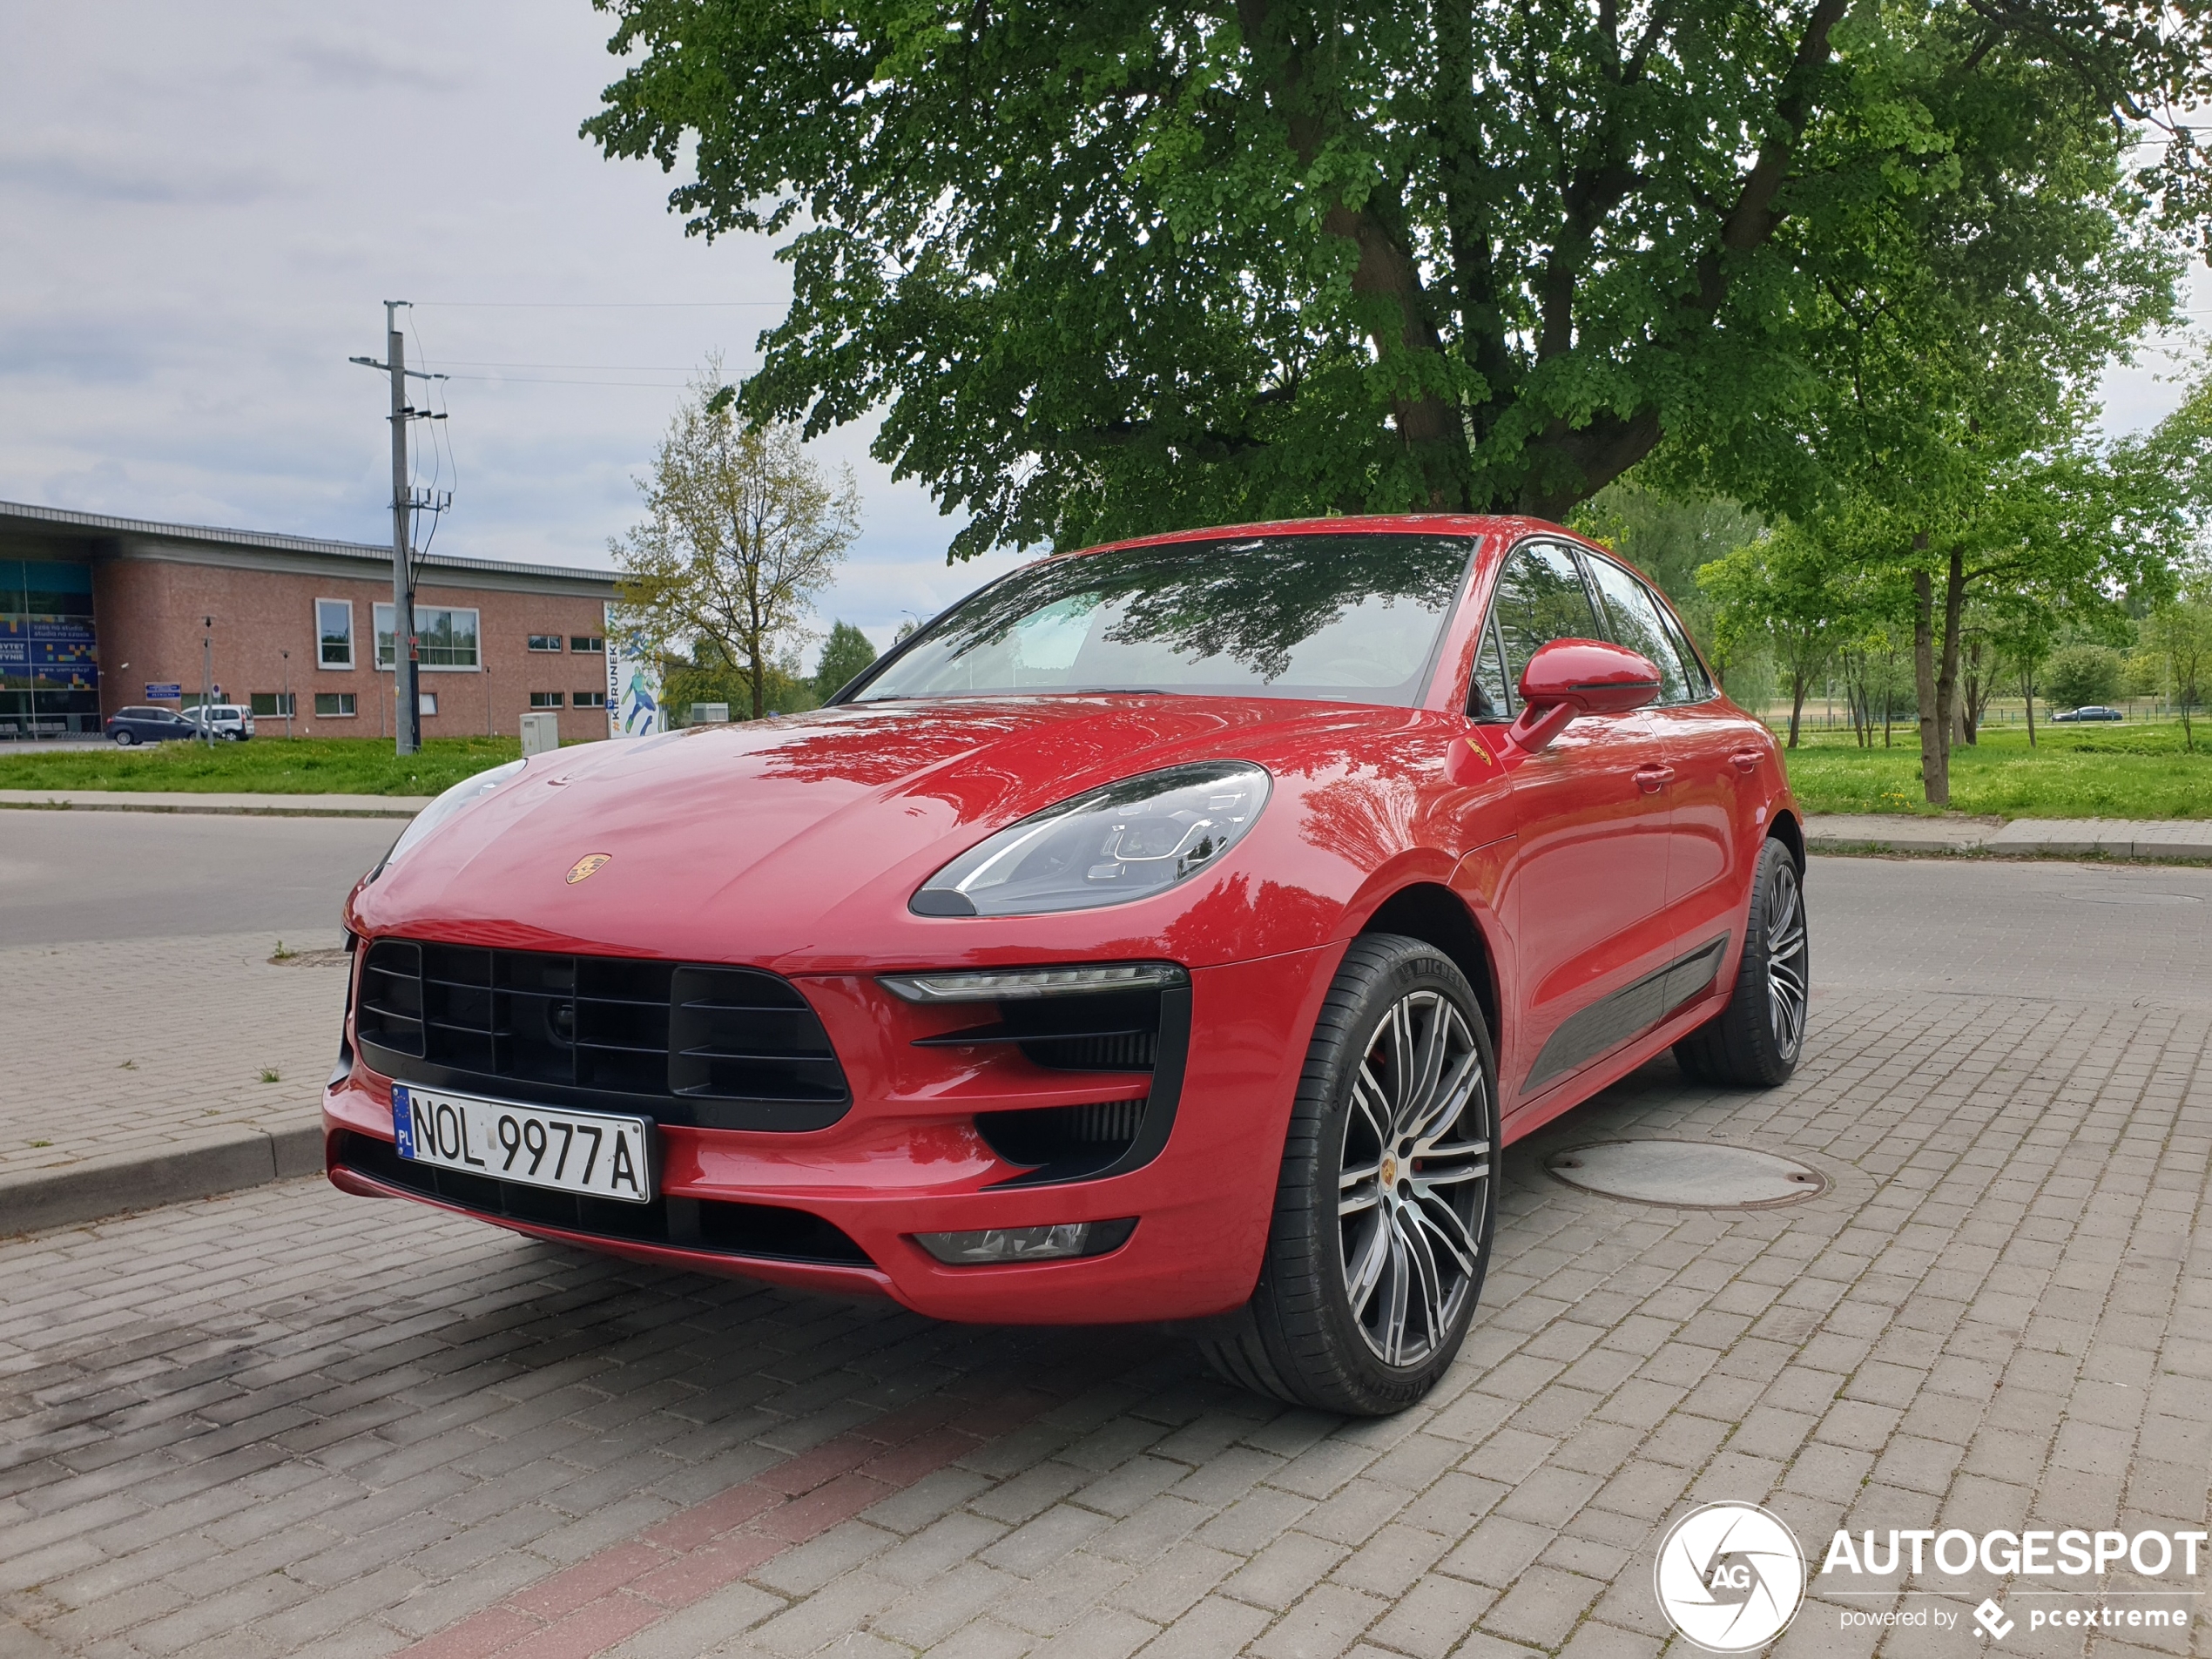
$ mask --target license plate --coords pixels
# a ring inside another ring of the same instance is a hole
[[[653,1197],[647,1119],[552,1109],[395,1084],[392,1091],[397,1150],[402,1158],[554,1190],[635,1203],[648,1203]]]

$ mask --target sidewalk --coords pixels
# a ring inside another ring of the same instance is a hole
[[[2098,819],[1918,818],[1902,815],[1839,814],[1809,817],[1806,826],[1808,849],[1818,852],[1896,852],[2058,858],[2100,857],[2110,859],[2212,860],[2212,819],[2148,821]]]
[[[320,1089],[337,1050],[345,986],[341,934],[332,928],[287,939],[293,955],[273,964],[273,936],[261,934],[0,946],[0,1056],[10,1086],[0,1093],[0,1236],[253,1186],[320,1169]]]
[[[180,792],[0,790],[0,809],[125,811],[153,813],[390,819],[408,819],[429,802],[429,798],[327,794],[190,793]]]

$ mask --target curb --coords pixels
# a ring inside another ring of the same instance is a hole
[[[417,805],[382,806],[209,802],[185,796],[174,803],[128,799],[111,801],[89,800],[79,796],[71,798],[20,799],[0,798],[0,809],[41,811],[84,811],[152,813],[155,813],[396,819],[412,819],[421,809]]]
[[[239,1128],[221,1131],[197,1143],[158,1152],[92,1157],[72,1164],[0,1176],[0,1236],[94,1222],[133,1211],[248,1189],[282,1179],[322,1172],[323,1130],[318,1120],[273,1130]]]

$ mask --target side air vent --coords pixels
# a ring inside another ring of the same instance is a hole
[[[819,1020],[795,988],[778,975],[752,969],[471,948],[387,939],[371,946],[365,959],[355,1026],[364,1055],[380,1071],[420,1083],[486,1090],[525,1102],[644,1112],[661,1121],[711,1127],[796,1130],[821,1128],[842,1116],[851,1102],[844,1075]]]

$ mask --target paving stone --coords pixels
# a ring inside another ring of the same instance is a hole
[[[0,1609],[67,1659],[381,1654],[486,1631],[571,1572],[660,1568],[689,1514],[751,1527],[736,1492],[827,1476],[774,1532],[682,1545],[740,1552],[742,1578],[664,1576],[701,1599],[644,1612],[619,1577],[528,1628],[547,1643],[649,1617],[614,1640],[622,1655],[1100,1655],[1621,1656],[1657,1653],[1667,1633],[1649,1591],[1656,1538],[1686,1504],[1724,1497],[1767,1501],[1811,1543],[1835,1527],[2201,1525],[2212,1458],[2212,1253],[2195,1241],[2212,1203],[2212,930],[2145,928],[2146,908],[2076,900],[2115,873],[2006,867],[2054,895],[1992,911],[2013,933],[1961,970],[1955,946],[1911,910],[1829,907],[1820,885],[1924,880],[1919,867],[1820,862],[1811,885],[1824,941],[1811,1048],[1791,1084],[1764,1094],[1693,1089],[1662,1058],[1503,1157],[1496,1261],[1470,1338],[1431,1403],[1392,1420],[1352,1424],[1237,1395],[1168,1338],[1130,1332],[988,1332],[584,1256],[407,1204],[356,1202],[307,1180],[0,1244]],[[1831,1173],[1831,1191],[1784,1211],[1696,1213],[1609,1203],[1542,1175],[1548,1147],[1646,1133],[1784,1147]],[[855,1487],[848,1437],[903,1412],[924,1438],[873,1466],[905,1474]],[[1780,1645],[1784,1654],[1874,1651],[1816,1602]],[[1055,1391],[1022,1423],[988,1422],[1010,1378]],[[2075,923],[2065,949],[2016,934],[2034,903]],[[927,1438],[960,1412],[986,1424],[948,1461]],[[2212,898],[2212,873],[2129,872],[2128,880],[2192,882]],[[2093,1653],[2179,1651],[2096,1636]]]

